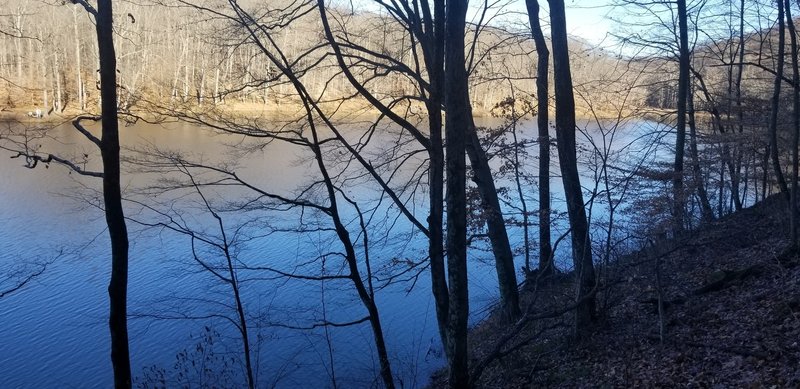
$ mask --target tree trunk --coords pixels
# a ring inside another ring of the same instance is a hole
[[[677,9],[679,25],[679,72],[677,106],[677,116],[676,133],[675,154],[673,174],[673,206],[672,210],[673,228],[675,235],[681,234],[684,229],[684,222],[685,202],[683,176],[684,172],[684,155],[685,145],[687,97],[689,88],[689,71],[690,63],[688,45],[688,30],[686,0],[677,0]]]
[[[778,45],[777,62],[775,72],[775,76],[771,110],[769,124],[769,141],[772,165],[779,186],[782,193],[789,199],[789,192],[782,170],[780,163],[780,154],[777,139],[777,126],[780,102],[780,92],[784,69],[785,43],[784,5],[782,0],[778,0]]]
[[[239,283],[231,254],[229,248],[229,244],[225,235],[225,231],[222,225],[222,220],[215,214],[220,224],[220,229],[225,242],[224,251],[230,278],[230,283],[234,296],[238,318],[240,325],[240,333],[242,337],[244,358],[245,358],[245,371],[247,376],[248,388],[255,389],[255,382],[253,370],[247,321],[241,296]]]
[[[740,210],[742,206],[740,193],[741,179],[741,155],[742,151],[740,146],[734,142],[731,153],[729,142],[725,142],[723,146],[727,149],[724,154],[728,165],[730,178],[730,200],[733,204],[736,210]],[[730,45],[726,47],[728,58],[726,69],[727,73],[726,88],[726,110],[725,108],[727,122],[732,123],[731,118],[733,109],[735,81],[733,76],[736,65],[736,57],[739,50],[735,53],[727,47],[732,47],[734,39],[732,35],[727,38]],[[687,109],[693,109],[691,101]],[[731,131],[730,136],[735,137],[735,133]],[[690,126],[690,136],[693,129]],[[691,80],[690,82],[690,94],[691,92]],[[690,121],[694,119],[690,117]]]
[[[435,1],[432,16],[428,3],[423,1],[422,12],[428,13],[425,16],[427,31],[426,36],[419,38],[423,45],[425,63],[428,70],[430,82],[430,92],[426,103],[428,112],[430,148],[429,155],[430,159],[429,178],[430,191],[429,198],[430,203],[428,223],[429,233],[429,253],[431,264],[432,291],[435,301],[439,333],[445,350],[449,352],[447,332],[449,305],[448,289],[445,269],[443,217],[444,208],[444,171],[445,161],[442,137],[442,114],[444,73],[445,19],[445,9],[443,1]]]
[[[515,184],[520,203],[522,218],[524,254],[524,268],[526,276],[531,272],[530,259],[530,246],[529,233],[530,223],[527,202],[522,184],[521,171],[521,165],[519,156],[520,150],[524,145],[519,141],[518,134],[518,124],[519,118],[515,108],[516,102],[516,98],[513,85],[511,85],[512,103],[511,108],[512,126],[511,131],[513,138],[513,153],[514,175]]]
[[[42,87],[42,115],[47,117],[48,109],[49,105],[50,105],[48,92],[49,80],[47,69],[47,62],[46,49],[43,43],[40,43],[39,47],[41,52],[41,64],[40,68],[41,76],[40,80]]]
[[[473,180],[476,184],[482,200],[482,210],[487,220],[488,234],[491,243],[495,261],[501,300],[501,309],[504,320],[511,322],[517,319],[520,315],[519,300],[513,256],[496,188],[486,154],[481,145],[470,113],[466,145],[466,149],[474,175]]]
[[[106,219],[111,242],[112,256],[112,266],[111,277],[108,289],[110,304],[109,326],[111,335],[111,356],[114,372],[115,388],[131,388],[131,377],[127,322],[128,244],[127,229],[122,205],[120,181],[120,150],[117,112],[116,75],[116,59],[113,39],[112,0],[98,0],[96,23],[100,69],[102,130],[101,151],[104,172],[103,177],[103,192]]]
[[[549,97],[548,84],[549,52],[540,23],[539,14],[539,5],[538,0],[526,0],[526,4],[532,33],[535,43],[537,54],[537,78],[536,82],[537,96],[537,119],[539,150],[539,168],[538,172],[539,188],[539,252],[540,256],[539,271],[543,274],[551,274],[555,269],[552,256],[550,219],[550,154],[549,119]]]
[[[472,119],[468,91],[468,79],[465,66],[464,40],[467,0],[452,0],[447,3],[445,35],[445,78],[444,87],[448,92],[445,97],[445,109],[447,116],[445,124],[446,150],[446,189],[447,227],[446,242],[449,286],[449,302],[447,336],[447,354],[449,365],[449,387],[454,388],[467,388],[469,383],[467,344],[467,321],[469,311],[467,273],[466,208],[466,166],[465,155],[467,139],[471,132]]]
[[[798,192],[798,170],[800,163],[798,156],[798,148],[800,145],[800,77],[798,61],[798,45],[795,25],[791,13],[791,6],[789,0],[784,0],[787,24],[790,36],[790,43],[792,63],[792,78],[793,84],[792,93],[792,122],[793,128],[792,135],[792,161],[791,194],[789,203],[790,221],[790,237],[792,247],[796,249],[798,246],[797,242],[798,238],[798,214],[797,210]]]
[[[591,243],[577,163],[575,134],[576,130],[574,95],[570,66],[565,13],[563,0],[549,0],[550,8],[552,44],[553,55],[556,114],[556,126],[558,154],[571,230],[574,268],[578,277],[576,297],[580,303],[576,310],[575,331],[579,333],[586,329],[595,317],[595,298],[593,294],[596,283],[593,263]]]
[[[78,26],[78,21],[76,9],[73,9],[73,25],[75,37],[75,57],[76,79],[76,93],[79,110],[81,111],[85,110],[85,98],[83,82],[81,71],[82,71],[80,36]]]
[[[744,116],[742,104],[742,92],[741,88],[744,68],[745,41],[744,28],[744,12],[745,0],[741,0],[739,14],[739,38],[737,76],[735,86],[735,95],[737,111],[738,129],[739,135],[743,134],[743,130]],[[745,178],[745,189],[743,194],[739,197],[740,199],[737,203],[737,211],[743,207],[742,203],[746,201],[746,195],[747,181]],[[737,167],[740,166],[744,151],[744,144],[740,141],[738,145],[739,152],[738,154]],[[758,190],[755,191],[757,197]]]
[[[54,109],[60,113],[63,109],[63,98],[61,84],[61,75],[59,57],[59,52],[57,49],[54,53],[53,78],[55,84],[54,87]]]
[[[372,291],[367,289],[361,278],[355,249],[347,229],[340,216],[336,194],[336,189],[325,165],[316,128],[313,124],[310,125],[313,142],[311,147],[315,155],[316,162],[318,166],[327,191],[327,195],[330,202],[329,213],[333,222],[337,236],[344,247],[346,260],[352,281],[362,303],[367,310],[379,360],[381,377],[387,389],[394,389],[395,387],[379,313]],[[310,105],[305,105],[310,122],[312,120],[311,109]],[[298,82],[296,78],[291,82]],[[370,273],[366,277],[373,277]],[[304,99],[304,105],[308,101]]]
[[[699,158],[694,103],[694,95],[692,90],[690,89],[687,95],[688,121],[690,133],[690,150],[692,161],[692,167],[694,183],[700,201],[701,211],[701,217],[703,222],[708,222],[714,219],[713,209],[710,204],[705,186],[705,181],[703,178]]]
[[[21,39],[13,39],[16,50],[16,82],[22,85],[23,83],[22,77],[23,63],[23,59],[25,56],[23,53],[23,47]],[[19,33],[23,35],[23,29],[22,18],[24,11],[20,8],[18,8],[17,13],[14,18],[15,22],[15,26]],[[27,55],[31,55],[30,51]],[[29,43],[30,46],[30,40]]]

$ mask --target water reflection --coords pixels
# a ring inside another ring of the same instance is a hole
[[[109,268],[104,220],[95,205],[100,181],[66,173],[62,168],[23,169],[18,159],[0,162],[0,266],[65,250],[69,254],[23,292],[0,300],[0,368],[9,387],[107,387],[111,384],[105,290]],[[301,330],[288,327],[308,327],[323,320],[346,323],[365,314],[348,281],[332,281],[286,280],[264,270],[242,271],[243,291],[257,343],[259,377],[264,384],[278,380],[280,387],[325,387],[334,374],[343,387],[373,386],[378,371],[371,333],[367,324],[344,328]],[[177,352],[197,344],[207,325],[219,332],[217,353],[238,358],[239,346],[232,325],[218,314],[230,314],[230,291],[201,269],[191,255],[191,239],[164,229],[147,228],[131,223],[130,303],[133,317],[129,326],[134,375],[140,375],[148,365],[172,367]],[[194,126],[137,124],[121,129],[122,143],[136,150],[148,149],[178,150],[191,159],[211,165],[228,163],[245,182],[289,196],[301,185],[314,181],[318,174],[303,147],[284,144],[257,145],[242,136],[211,134]],[[427,273],[383,289],[377,295],[394,370],[408,386],[423,386],[432,370],[443,365]],[[320,271],[322,264],[313,260],[329,249],[331,232],[295,233],[298,220],[324,225],[325,219],[299,210],[281,213],[256,211],[224,214],[228,228],[241,227],[237,258],[248,265],[309,274]],[[394,268],[405,260],[424,260],[426,247],[422,238],[385,200],[374,208],[370,253],[376,268]],[[488,251],[476,249],[471,252],[470,285],[473,323],[483,317],[496,296],[496,282]],[[55,129],[46,149],[90,154],[89,168],[97,168],[98,159],[80,135],[66,125]],[[209,216],[196,207],[196,200],[161,209],[185,216],[197,229],[209,228]],[[158,177],[129,166],[122,183],[130,197],[147,200],[136,191]],[[380,198],[378,188],[365,179],[348,181],[347,194],[368,204]],[[622,129],[614,147],[635,141],[640,133],[651,130],[650,124],[633,123]],[[426,220],[424,186],[406,196],[420,220]],[[213,188],[215,199],[219,201],[253,193],[238,188]],[[380,143],[403,139],[396,134],[374,140],[365,152],[377,159],[381,154]],[[554,205],[563,208],[556,165],[551,167]],[[153,220],[155,216],[129,203],[129,216]],[[521,127],[521,139],[535,139],[536,128],[531,124]],[[521,247],[521,228],[511,228],[513,246]],[[531,146],[529,163],[533,172],[537,147]],[[352,209],[346,214],[356,235],[357,226]],[[151,196],[168,206],[173,197]],[[554,237],[565,230],[564,224],[555,224]],[[420,164],[422,156],[413,156],[408,165]],[[419,174],[401,170],[404,179]],[[589,128],[589,134],[598,134],[598,128]],[[600,206],[594,217],[602,219]],[[650,137],[637,142],[653,143]],[[185,316],[203,318],[188,321]],[[251,150],[243,159],[242,150]],[[536,188],[529,187],[531,198]]]

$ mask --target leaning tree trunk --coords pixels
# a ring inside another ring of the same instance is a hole
[[[537,95],[537,119],[539,150],[539,169],[538,173],[539,187],[539,252],[540,256],[539,271],[543,274],[551,274],[555,269],[552,256],[550,220],[550,145],[549,128],[549,97],[548,84],[549,52],[540,23],[539,14],[539,5],[538,0],[526,0],[526,4],[532,33],[537,53],[537,77],[536,81]]]
[[[488,233],[495,259],[496,269],[500,291],[502,318],[508,322],[512,322],[520,316],[519,299],[513,256],[496,188],[486,154],[482,147],[470,114],[470,121],[467,135],[466,148],[474,174],[473,180],[476,184],[482,200],[482,210],[487,221]]]
[[[449,351],[447,355],[449,364],[449,384],[451,388],[465,388],[469,386],[467,343],[467,322],[469,309],[468,300],[467,273],[466,208],[466,163],[465,159],[466,141],[472,120],[469,100],[467,75],[465,67],[464,38],[467,0],[452,0],[447,3],[445,34],[445,78],[444,87],[448,92],[445,97],[445,109],[447,116],[445,123],[446,151],[446,195],[447,223],[446,242],[449,286],[449,308],[446,345]]]
[[[556,117],[557,147],[571,230],[574,267],[578,275],[577,292],[578,306],[576,310],[575,332],[580,332],[587,328],[595,317],[595,298],[593,294],[596,283],[588,225],[577,164],[575,133],[576,133],[575,106],[570,66],[565,13],[563,0],[549,0],[550,8],[552,44],[553,53]]]

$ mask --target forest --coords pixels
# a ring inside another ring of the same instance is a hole
[[[0,247],[0,334],[0,371],[9,372],[10,387],[401,387],[469,388],[722,385],[792,387],[800,385],[800,255],[798,251],[800,142],[800,61],[796,23],[800,0],[610,0],[593,5],[557,0],[361,0],[0,0]],[[612,28],[602,37],[575,36],[571,8],[600,13]]]

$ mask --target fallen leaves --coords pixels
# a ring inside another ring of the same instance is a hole
[[[480,385],[489,388],[546,387],[745,387],[800,387],[800,267],[797,255],[787,251],[788,243],[784,237],[785,215],[783,204],[774,198],[767,201],[709,225],[662,258],[661,269],[663,300],[671,303],[665,313],[665,338],[662,345],[658,336],[658,314],[651,304],[642,304],[657,297],[654,263],[638,256],[637,260],[621,261],[604,270],[610,286],[601,292],[597,301],[606,301],[601,320],[593,333],[579,342],[572,341],[569,330],[560,329],[547,332],[537,341],[504,358],[515,362],[496,363],[484,373]],[[523,301],[532,301],[543,311],[569,301],[571,282],[568,277],[537,289],[537,295],[523,294]],[[504,330],[502,325],[490,319],[472,332],[472,352],[478,358]],[[531,326],[527,333],[532,333],[549,324],[542,321]],[[569,322],[568,316],[557,319]]]

